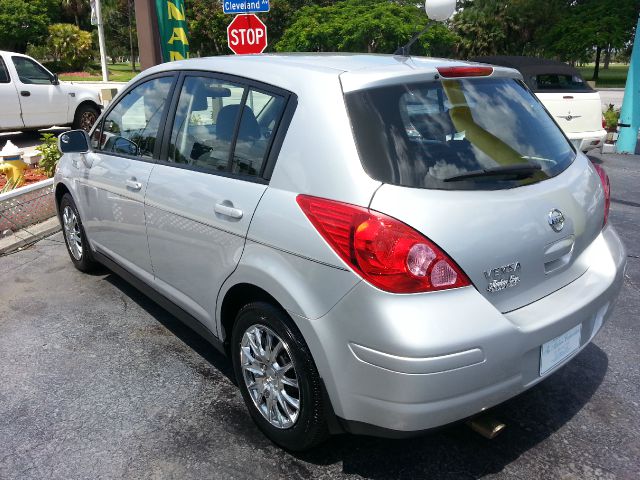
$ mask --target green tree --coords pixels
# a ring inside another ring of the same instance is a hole
[[[88,65],[92,58],[93,54],[92,36],[90,32],[84,31],[72,24],[54,24],[49,27],[49,35],[45,45],[48,53],[51,57],[58,71],[63,70],[82,70]]]
[[[559,57],[565,60],[582,60],[595,58],[595,66],[592,80],[598,80],[602,52],[614,49],[622,49],[629,43],[640,11],[640,3],[636,0],[617,0],[614,5],[603,0],[572,0],[566,6],[565,15],[549,28],[544,38],[548,53]]]
[[[378,53],[392,53],[425,27],[428,21],[423,9],[415,3],[409,2],[362,0],[344,0],[325,6],[312,5],[304,7],[295,15],[293,23],[285,30],[283,36],[276,46],[277,51],[315,51],[319,52],[336,51]],[[444,25],[440,24],[431,27],[414,45],[413,54],[438,54],[452,47],[455,37]]]
[[[132,71],[136,71],[137,41],[137,35],[134,5],[134,0],[103,0],[102,5],[102,13],[104,25],[106,47],[107,53],[115,63],[116,57],[128,57],[132,65]]]
[[[227,46],[226,33],[226,29],[233,17],[232,15],[225,15],[223,12],[221,2],[209,0],[185,0],[185,11],[189,29],[190,39],[190,49],[196,56],[219,55],[231,53]]]
[[[58,18],[57,12],[60,4],[55,0],[0,0],[0,45],[6,50],[20,52],[25,52],[29,42],[34,43],[45,38],[47,34],[47,27]]]
[[[565,0],[467,0],[459,3],[460,8],[452,22],[453,29],[460,39],[457,48],[459,56],[463,58],[481,55],[542,55],[545,47],[540,41],[544,31],[556,22],[566,8]]]

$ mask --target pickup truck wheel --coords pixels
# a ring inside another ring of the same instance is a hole
[[[79,105],[75,115],[73,125],[72,124],[73,129],[81,129],[89,132],[95,123],[99,115],[98,109],[91,105],[87,104]]]

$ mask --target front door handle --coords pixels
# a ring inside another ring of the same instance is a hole
[[[135,191],[139,191],[142,187],[142,183],[137,181],[135,178],[127,179],[125,183],[127,187],[128,188]]]
[[[20,94],[25,97],[28,97],[32,94],[28,91],[21,91]]]
[[[239,209],[233,207],[232,204],[230,205],[223,203],[219,203],[215,205],[214,209],[216,213],[230,217],[234,219],[241,219],[243,216],[243,211]]]

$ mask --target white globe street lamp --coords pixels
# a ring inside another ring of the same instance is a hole
[[[428,16],[431,20],[438,21],[444,21],[451,17],[455,11],[456,4],[456,0],[425,0],[425,10]]]

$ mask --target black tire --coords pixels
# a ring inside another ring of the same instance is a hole
[[[255,302],[244,306],[237,315],[232,334],[231,353],[235,375],[246,405],[252,418],[262,432],[275,443],[286,449],[294,451],[304,451],[316,446],[328,437],[328,429],[320,378],[311,354],[299,331],[285,312],[266,302]],[[241,363],[241,343],[244,333],[255,325],[267,327],[285,343],[288,355],[293,363],[298,383],[300,406],[297,419],[289,428],[279,428],[272,425],[256,406],[246,384]]]
[[[98,109],[94,106],[90,104],[82,104],[77,108],[72,126],[73,129],[80,129],[84,130],[88,133],[98,119],[100,113]]]
[[[65,193],[62,198],[59,205],[59,217],[68,253],[72,262],[77,269],[83,272],[89,272],[95,270],[98,264],[93,257],[81,220],[78,210],[72,197],[69,193]],[[69,208],[75,216],[77,228],[73,227],[74,233],[71,233],[69,228],[65,225],[65,214]],[[78,251],[73,249],[72,245],[74,242],[73,234],[80,240],[81,251],[79,256],[77,255]]]

